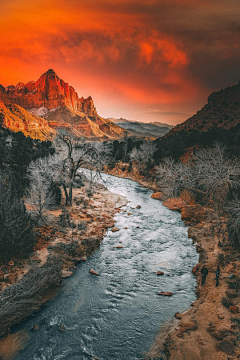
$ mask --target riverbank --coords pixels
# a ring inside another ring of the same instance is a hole
[[[198,284],[196,288],[197,299],[187,311],[182,314],[176,313],[177,323],[172,326],[171,330],[165,330],[165,334],[161,332],[147,355],[147,359],[160,359],[164,357],[170,360],[229,360],[240,359],[240,316],[239,311],[240,305],[239,300],[240,280],[239,276],[240,270],[240,255],[238,250],[234,250],[229,244],[226,217],[217,217],[212,208],[204,208],[194,202],[191,196],[185,193],[181,198],[169,199],[165,200],[162,204],[173,210],[181,211],[183,220],[189,228],[188,233],[199,253],[199,262],[193,269]],[[155,191],[159,191],[155,182],[148,182],[135,171],[128,172],[126,164],[121,164],[107,173],[137,181],[142,185]],[[209,273],[205,285],[201,287],[201,269],[204,264],[208,267]],[[218,264],[221,268],[219,286],[215,287],[215,273]],[[160,191],[152,196],[157,199],[162,200]]]
[[[57,277],[56,282],[72,275],[74,270],[81,261],[86,261],[89,256],[98,248],[108,228],[114,227],[114,215],[119,212],[121,207],[127,204],[127,200],[123,196],[112,193],[101,185],[95,185],[90,195],[87,187],[83,187],[74,189],[73,198],[73,206],[65,209],[64,212],[61,208],[47,211],[44,225],[35,229],[35,233],[37,241],[34,251],[30,259],[22,260],[11,260],[6,266],[2,266],[0,270],[2,278],[0,295],[14,287],[22,284],[24,280],[32,271],[32,269],[43,269],[48,267],[49,259],[54,259],[61,264],[58,268],[59,273]],[[9,334],[0,339],[0,360],[9,360],[13,359],[18,350],[22,348],[27,338],[27,334],[23,333],[12,334],[9,329]],[[54,290],[50,287],[46,287],[45,292],[40,294],[36,293],[30,301],[34,304],[34,312],[45,302],[57,293],[58,289],[57,283]],[[26,310],[27,304],[24,303],[25,299],[20,299],[24,308],[23,316],[18,316],[16,323],[22,320],[32,313],[33,309],[29,307],[29,314]],[[13,319],[10,323],[7,318],[12,314],[7,315],[5,308],[4,313],[0,311],[0,319],[1,323],[11,324],[12,327],[15,323]],[[41,281],[41,278],[36,278],[36,282]],[[18,310],[21,315],[21,306],[19,306]],[[5,332],[3,325],[1,335]]]

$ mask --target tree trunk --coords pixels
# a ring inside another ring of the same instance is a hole
[[[63,187],[65,195],[65,206],[70,206],[71,205],[70,202],[69,195],[68,194],[66,185],[63,184]]]

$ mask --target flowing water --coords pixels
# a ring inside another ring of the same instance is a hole
[[[129,180],[103,175],[108,189],[127,198],[129,202],[127,206],[122,208],[128,211],[115,214],[116,225],[121,231],[113,233],[109,230],[100,247],[85,263],[81,263],[71,278],[65,280],[57,296],[34,315],[18,326],[18,330],[28,330],[30,338],[27,346],[17,355],[17,360],[87,360],[91,359],[108,360],[128,360],[141,359],[150,346],[159,330],[160,325],[174,317],[175,312],[186,310],[195,299],[195,279],[191,272],[192,267],[198,262],[198,256],[196,250],[187,234],[187,229],[181,220],[179,213],[171,211],[163,206],[160,201],[151,199],[151,191],[144,188],[137,183]],[[161,297],[156,294],[161,291],[173,291],[173,297]],[[98,277],[88,273],[91,268],[100,273]],[[155,272],[159,270],[164,272],[164,276],[157,276]],[[40,326],[38,330],[31,330],[36,323]],[[116,245],[121,245],[123,249],[117,249]],[[140,205],[141,209],[136,209],[136,205]]]

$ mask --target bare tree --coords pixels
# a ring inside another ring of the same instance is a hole
[[[151,141],[145,141],[140,147],[139,149],[135,148],[134,148],[130,154],[130,156],[131,160],[135,161],[140,172],[145,173],[146,173],[146,170],[150,168],[153,164],[154,163],[153,156],[157,148],[156,144],[155,144]]]
[[[159,164],[156,168],[157,178],[157,182],[161,190],[164,194],[165,198],[174,197],[179,196],[183,190],[188,189],[192,189],[194,186],[194,179],[192,175],[192,171],[190,163],[185,164],[179,161],[175,161],[174,159],[170,158],[165,158],[162,163]]]
[[[90,142],[83,139],[75,139],[67,134],[60,134],[56,140],[58,152],[55,157],[55,167],[57,171],[55,175],[55,181],[62,185],[64,192],[66,201],[66,205],[72,205],[72,198],[73,186],[77,178],[81,178],[81,173],[80,168],[85,168],[97,171],[101,169],[104,163],[104,156],[102,156],[104,146],[100,143],[94,142]]]
[[[225,209],[227,212],[229,216],[228,221],[228,229],[230,240],[235,244],[240,245],[240,201],[239,199],[236,195],[233,199],[226,204]]]
[[[226,150],[226,147],[219,143],[217,143],[211,148],[207,148],[199,150],[196,154],[193,160],[193,164],[194,164],[192,172],[195,180],[195,187],[205,192],[207,196],[214,200],[217,204],[221,206],[226,200],[230,189],[234,189],[238,185],[236,181],[231,178],[231,174],[233,174],[238,166],[238,164],[236,160],[229,157]]]
[[[45,221],[45,213],[48,208],[52,205],[54,205],[54,196],[50,189],[53,182],[53,177],[52,173],[53,169],[49,165],[48,159],[39,159],[36,161],[31,162],[28,168],[28,176],[30,181],[29,188],[27,195],[27,198],[31,206],[31,211],[37,224],[40,221]]]

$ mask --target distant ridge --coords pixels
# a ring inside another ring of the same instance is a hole
[[[120,119],[116,119],[110,118],[109,120],[113,122],[122,128],[129,131],[130,132],[134,135],[140,137],[153,137],[155,138],[163,136],[167,134],[173,126],[168,124],[164,124],[159,122],[151,123],[142,122],[133,120],[129,120],[121,118]]]
[[[186,132],[190,132],[194,130],[201,132],[206,132],[210,130],[217,129],[223,129],[227,130],[236,126],[240,123],[240,82],[233,86],[228,87],[217,92],[213,92],[208,98],[208,103],[199,111],[194,115],[188,119],[184,122],[176,126],[169,132],[168,136],[173,135],[182,131]]]

